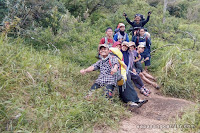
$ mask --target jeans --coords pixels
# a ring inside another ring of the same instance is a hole
[[[104,90],[106,97],[107,98],[112,98],[112,94],[114,89],[114,85],[106,85],[106,88]],[[96,83],[94,83],[91,88],[91,90],[95,90],[101,87],[100,86],[100,85]]]
[[[131,79],[134,83],[137,88],[141,89],[144,85],[139,75],[137,74],[135,74],[131,73]]]

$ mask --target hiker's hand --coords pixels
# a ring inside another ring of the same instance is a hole
[[[149,11],[148,14],[149,17],[151,15],[151,11]]]
[[[123,66],[126,70],[127,68],[126,64],[125,63]]]
[[[144,59],[146,60],[145,61],[149,60],[149,57],[148,57]]]
[[[112,68],[111,71],[111,75],[115,74],[117,71],[117,69],[116,68]]]
[[[141,63],[144,63],[144,60],[142,60]]]
[[[85,69],[82,69],[81,68],[80,73],[84,75],[85,73],[86,75],[86,73]]]
[[[134,31],[134,36],[136,36],[137,32],[138,31]]]
[[[125,13],[123,13],[123,16],[127,17],[127,14]]]
[[[135,74],[136,74],[136,70],[134,69],[131,71]]]

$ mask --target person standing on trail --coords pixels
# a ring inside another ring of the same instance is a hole
[[[120,23],[119,28],[120,29],[114,36],[114,41],[118,42],[116,41],[118,41],[122,43],[124,41],[125,41],[129,42],[129,38],[127,33],[125,31],[125,25],[122,23]]]
[[[99,44],[106,44],[110,47],[108,48],[112,47],[113,43],[114,45],[113,32],[113,31],[111,27],[108,27],[106,30],[106,37],[104,37],[101,39]]]
[[[114,88],[117,84],[117,75],[115,74],[119,68],[119,64],[118,59],[117,57],[113,56],[110,55],[109,46],[106,44],[100,44],[99,47],[99,51],[101,58],[102,59],[98,61],[94,64],[86,69],[84,69],[80,70],[80,73],[83,74],[100,69],[100,74],[98,78],[92,86],[89,94],[88,97],[92,95],[92,92],[96,89],[100,88],[100,87],[104,86],[106,87],[105,92],[106,90],[106,97],[108,98],[112,98],[112,93],[114,89]]]

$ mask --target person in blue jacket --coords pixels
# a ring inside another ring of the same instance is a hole
[[[151,42],[149,38],[146,36],[145,37],[145,32],[144,28],[141,28],[139,31],[139,36],[134,36],[133,39],[134,43],[135,41],[136,47],[139,45],[144,45],[145,47],[145,49],[143,53],[141,53],[141,63],[145,63],[145,71],[147,71],[148,67],[149,66],[151,65],[150,58],[151,60],[151,56],[150,54],[151,50],[150,45],[151,47]]]
[[[117,43],[117,41],[121,42],[125,41],[129,42],[129,39],[128,35],[125,31],[125,25],[122,23],[120,23],[119,28],[120,29],[114,36],[114,41],[116,41]]]

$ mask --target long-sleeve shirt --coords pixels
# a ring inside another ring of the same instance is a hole
[[[131,22],[127,16],[126,19],[126,20],[133,28],[138,27],[142,27],[149,21],[150,17],[149,15],[146,20],[140,21],[139,25],[138,23],[137,25],[136,21]]]

